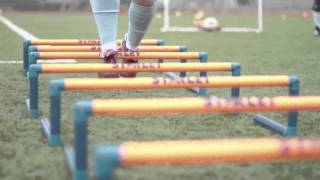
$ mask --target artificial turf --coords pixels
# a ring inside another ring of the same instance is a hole
[[[146,37],[164,39],[168,45],[187,45],[190,51],[204,51],[208,53],[210,62],[227,61],[241,62],[243,75],[298,75],[301,80],[301,95],[320,95],[320,55],[319,51],[320,39],[312,36],[312,26],[311,19],[305,19],[301,17],[289,16],[287,20],[283,20],[278,16],[265,16],[265,30],[262,34],[248,33],[163,33],[159,31],[161,24],[161,19],[156,19]],[[0,103],[0,179],[70,179],[66,166],[62,147],[50,147],[42,136],[40,129],[40,119],[33,120],[28,118],[24,102],[28,93],[27,82],[21,71],[21,65],[13,64],[0,64]],[[104,142],[119,142],[131,140],[195,139],[278,136],[267,130],[253,124],[251,113],[237,115],[208,114],[204,115],[180,115],[118,117],[95,117],[90,119],[89,134],[90,163],[92,167],[92,151],[95,145]],[[271,164],[267,163],[234,165],[216,165],[196,167],[126,168],[117,171],[115,176],[119,179],[202,179],[259,179],[263,180],[276,179],[301,179],[316,180],[320,178],[320,174],[318,170],[320,163],[316,161],[295,162]],[[33,34],[41,38],[97,38],[94,20],[91,14],[87,12],[79,13],[42,12],[32,13],[22,13],[13,12],[4,14],[11,20]],[[137,90],[127,91],[67,92],[63,94],[62,114],[64,143],[68,144],[72,143],[73,135],[73,127],[72,104],[79,99],[102,98],[129,98],[170,97],[196,96],[185,90]],[[22,39],[0,23],[1,42],[0,47],[0,60],[22,60]],[[310,112],[300,113],[299,130],[299,137],[314,137],[320,133],[319,122],[320,113]],[[48,84],[51,79],[63,79],[66,75],[42,75],[40,81],[40,101],[41,117],[48,117]],[[241,91],[243,96],[275,96],[287,94],[287,88],[246,88]],[[227,97],[231,92],[227,89],[217,90],[212,88],[208,94]],[[119,37],[122,37],[127,27],[127,17],[120,17]],[[271,116],[285,123],[286,113],[271,113]],[[96,75],[76,75],[76,77],[94,77]]]

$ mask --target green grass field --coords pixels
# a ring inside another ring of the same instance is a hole
[[[161,22],[158,18],[147,35],[150,38],[164,38],[167,45],[187,45],[190,51],[208,51],[210,61],[239,61],[242,66],[242,75],[297,75],[301,78],[302,95],[320,95],[320,39],[312,36],[312,26],[311,19],[307,20],[299,17],[289,17],[285,22],[277,16],[265,17],[265,32],[261,34],[247,33],[243,34],[229,33],[159,33]],[[28,119],[25,104],[27,96],[27,81],[21,72],[21,65],[5,64],[0,64],[0,103],[0,179],[70,179],[65,163],[62,147],[48,147],[46,140],[41,136],[39,119],[35,120]],[[90,156],[95,145],[104,142],[118,142],[132,140],[195,139],[250,137],[277,136],[269,131],[253,124],[251,113],[236,115],[187,115],[140,117],[96,117],[90,119],[89,133]],[[180,180],[185,179],[210,180],[230,179],[243,180],[247,179],[276,180],[298,180],[302,179],[311,180],[320,180],[319,162],[313,161],[297,162],[270,164],[217,165],[196,167],[130,168],[121,169],[116,172],[117,179],[170,179]],[[5,14],[8,18],[28,31],[41,38],[97,38],[93,17],[88,13],[76,13],[66,14],[58,13],[11,13]],[[171,97],[196,96],[185,90],[159,90],[145,91],[67,92],[63,94],[62,114],[64,142],[69,145],[73,140],[72,105],[78,99],[102,98],[155,97]],[[0,24],[1,41],[0,46],[0,60],[22,60],[22,39],[8,29],[4,25]],[[299,130],[299,137],[313,137],[320,134],[319,113],[311,112],[300,113]],[[50,80],[66,77],[61,75],[43,75],[40,80],[40,105],[42,117],[48,117],[48,84]],[[287,95],[287,88],[268,88],[250,89],[242,89],[242,95],[270,96]],[[231,90],[225,89],[219,90],[213,89],[208,92],[213,95],[228,96]],[[120,20],[119,38],[127,30],[126,20],[123,16]],[[285,123],[286,113],[273,113],[269,115]]]

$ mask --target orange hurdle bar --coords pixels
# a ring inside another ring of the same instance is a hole
[[[24,43],[28,43],[30,45],[100,45],[100,40],[93,40],[95,39],[90,40],[86,39],[87,40],[81,39],[83,40],[79,39],[41,39],[39,40],[28,40]],[[164,43],[164,41],[160,39],[144,39],[141,41],[141,45],[163,45]],[[116,43],[120,44],[122,43],[122,39],[118,39]]]
[[[92,100],[92,113],[95,115],[107,115],[134,114],[175,113],[193,113],[197,112],[202,113],[207,112],[261,112],[284,111],[297,111],[316,110],[320,110],[320,96],[307,96],[305,97],[276,97],[272,98],[268,97],[261,98],[255,97],[248,97],[228,99],[214,97],[204,98],[174,98],[152,99],[137,99],[115,100]]]
[[[178,59],[176,60],[185,59],[200,59],[201,57],[201,53],[197,52],[160,52],[162,53],[156,52],[145,52],[131,53],[119,52],[118,58],[121,59]],[[38,56],[37,59],[43,59],[41,60],[52,59],[89,59],[87,60],[94,59],[102,59],[100,56],[100,52],[58,52],[60,53],[54,52],[38,52]],[[31,63],[34,64],[36,63]]]
[[[125,142],[121,144],[114,145],[101,145],[96,148],[95,155],[95,177],[100,180],[104,179],[111,180],[116,169],[122,166],[165,166],[214,164],[229,163],[242,163],[265,162],[276,162],[298,160],[320,160],[320,139],[287,139],[265,138],[248,138],[246,139],[235,139],[213,140],[195,140],[173,141],[139,142]]]
[[[198,60],[201,62],[205,63],[208,61],[207,58],[207,53],[203,52],[139,52],[135,53],[119,52],[118,57],[120,59],[139,59],[144,60],[149,59],[153,59],[157,60],[162,59],[179,60],[183,59],[194,60]],[[96,60],[100,60],[104,59],[100,57],[100,52],[46,52],[31,52],[29,55],[29,62],[25,64],[26,68],[25,71],[28,72],[30,64],[36,64],[39,59],[45,60],[56,59],[63,59]]]
[[[230,98],[220,98],[216,97],[200,98],[165,98],[143,99],[110,99],[106,100],[102,99],[97,99],[89,101],[79,101],[74,106],[74,132],[75,136],[74,143],[74,148],[68,147],[65,151],[69,168],[71,169],[75,179],[80,178],[87,179],[88,175],[88,161],[87,157],[88,147],[87,139],[88,133],[87,129],[89,116],[102,115],[114,116],[125,115],[152,115],[161,114],[184,113],[210,113],[243,112],[271,112],[294,111],[320,111],[320,96],[301,96],[299,97],[264,97],[260,98],[256,97]],[[314,147],[305,146],[310,150],[314,150]],[[318,142],[316,150],[320,151]],[[187,152],[190,150],[185,150],[179,153]],[[239,152],[240,150],[241,144],[239,144]],[[254,158],[254,153],[250,155]]]
[[[135,89],[174,88],[191,88],[195,87],[206,88],[219,88],[242,87],[257,87],[288,86],[290,82],[290,76],[241,76],[237,77],[223,76],[217,76],[203,77],[192,76],[184,78],[174,79],[164,77],[141,77],[133,79],[119,78],[121,79],[112,79],[90,78],[82,78],[64,79],[64,85],[63,89],[66,90],[95,90],[118,89]]]
[[[30,52],[100,52],[101,50],[100,46],[30,46],[29,51]],[[142,52],[184,52],[186,51],[186,47],[184,46],[139,46],[139,51]]]
[[[40,64],[33,68],[39,69],[39,73],[87,73],[110,72],[178,72],[185,71],[189,72],[214,71],[232,71],[235,66],[239,67],[239,63],[226,63],[220,62],[222,63],[216,62],[218,63],[150,63],[128,64],[103,64],[99,63],[93,64],[89,63],[83,64]]]

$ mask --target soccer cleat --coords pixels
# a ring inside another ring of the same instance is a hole
[[[127,40],[123,39],[122,44],[121,51],[125,53],[137,53],[138,51],[139,50],[134,50],[136,51],[128,49],[126,45],[126,41]],[[136,72],[132,73],[128,72],[129,73],[120,73],[120,76],[127,78],[133,78],[137,76],[137,73]],[[122,63],[127,64],[131,64],[138,63],[138,60],[136,59],[127,59],[122,61],[124,62]]]
[[[105,55],[104,58],[104,63],[109,64],[113,64],[117,63],[117,58],[118,52],[114,50],[108,50]],[[119,73],[98,73],[98,77],[103,78],[117,78],[119,77]]]

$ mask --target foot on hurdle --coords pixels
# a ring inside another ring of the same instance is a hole
[[[102,46],[102,50],[101,57],[105,58],[104,59],[104,63],[109,64],[113,64],[117,63],[117,58],[118,52],[115,50],[110,49],[106,50],[104,50],[103,44]],[[117,73],[98,73],[98,77],[103,78],[118,78],[119,76],[119,74]]]
[[[129,49],[127,46],[126,36],[127,37],[126,35],[122,42],[121,49],[121,51],[129,55],[133,55],[137,53],[138,53],[138,48],[134,49],[135,50]],[[133,78],[137,76],[137,73],[133,73],[128,72],[124,73],[120,73],[120,76],[127,78]],[[138,63],[138,60],[136,59],[127,59],[122,61],[124,62],[122,63],[127,64],[131,64]]]

